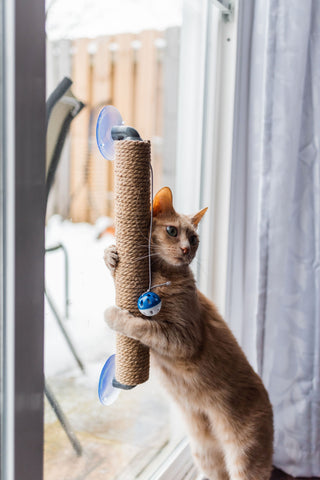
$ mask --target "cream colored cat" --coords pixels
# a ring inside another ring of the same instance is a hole
[[[172,192],[166,187],[157,192],[153,204],[154,218],[152,234],[152,285],[171,281],[171,285],[154,289],[162,298],[162,308],[159,314],[150,318],[135,318],[128,312],[112,306],[104,314],[109,326],[116,331],[138,340],[149,347],[163,384],[181,408],[188,427],[194,459],[209,480],[270,480],[273,446],[273,417],[268,395],[260,379],[251,367],[233,335],[212,302],[197,290],[194,278],[189,266],[197,251],[199,240],[196,229],[207,208],[192,217],[176,214],[172,204]],[[113,273],[118,260],[116,249],[113,245],[105,251],[105,263]]]

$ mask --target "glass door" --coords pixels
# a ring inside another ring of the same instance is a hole
[[[184,434],[177,412],[166,397],[151,369],[149,381],[129,391],[122,391],[114,405],[104,406],[100,404],[98,394],[99,375],[106,360],[115,350],[115,335],[104,322],[104,310],[115,303],[115,292],[113,279],[103,260],[104,250],[115,242],[114,227],[114,204],[113,163],[104,159],[98,149],[95,137],[97,118],[103,106],[112,105],[118,109],[126,124],[136,128],[142,139],[151,141],[155,192],[165,185],[170,186],[175,196],[176,151],[180,40],[182,1],[143,1],[109,2],[102,1],[75,3],[60,0],[47,3],[47,99],[65,77],[69,78],[72,95],[84,105],[71,122],[70,134],[65,141],[48,201],[46,231],[45,372],[49,394],[45,400],[44,479],[55,480],[58,476],[67,480],[102,478],[106,480],[141,478],[148,471],[151,475],[182,439]],[[53,151],[49,140],[59,120],[58,113],[54,110],[48,124],[47,153]],[[58,103],[65,105],[70,94],[66,91]]]

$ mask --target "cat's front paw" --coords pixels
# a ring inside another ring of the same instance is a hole
[[[119,261],[119,258],[116,247],[115,245],[110,246],[104,250],[104,260],[106,265],[111,272],[113,275]]]
[[[111,329],[117,331],[121,331],[121,321],[123,314],[126,311],[116,306],[112,306],[108,308],[107,308],[104,313],[104,317],[106,322]]]

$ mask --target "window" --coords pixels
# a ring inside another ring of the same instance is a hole
[[[114,301],[113,282],[102,261],[104,247],[114,241],[112,237],[112,165],[99,156],[95,145],[94,128],[99,109],[105,104],[114,103],[128,123],[136,127],[144,138],[151,138],[155,170],[155,189],[165,184],[173,188],[176,210],[189,213],[209,204],[210,217],[202,231],[201,266],[196,268],[201,288],[210,296],[217,296],[223,309],[225,283],[216,281],[224,277],[228,215],[228,196],[232,135],[232,111],[235,63],[237,2],[233,7],[233,18],[229,23],[222,18],[219,3],[210,0],[158,3],[157,25],[138,26],[135,31],[110,30],[107,37],[101,35],[101,28],[105,28],[104,17],[99,18],[98,2],[82,2],[82,12],[78,3],[55,1],[47,3],[47,96],[64,76],[71,77],[73,95],[87,105],[72,120],[70,136],[65,141],[47,210],[46,237],[46,276],[44,281],[45,129],[45,66],[44,9],[38,0],[27,3],[9,1],[2,5],[2,72],[0,125],[3,138],[0,169],[2,182],[1,246],[1,291],[3,298],[1,322],[1,480],[39,480],[85,478],[163,480],[197,478],[179,414],[164,396],[152,374],[149,382],[121,395],[113,407],[103,407],[98,404],[97,383],[102,365],[114,347],[114,336],[103,323],[103,310]],[[80,35],[81,22],[94,28]],[[43,323],[44,285],[46,290],[45,319]],[[61,33],[54,38],[50,36],[50,27]],[[46,395],[43,423],[43,397],[44,383]],[[213,274],[212,264],[219,265]]]
[[[105,361],[115,350],[115,334],[105,326],[103,311],[115,302],[114,282],[103,261],[103,252],[108,245],[115,243],[113,213],[113,164],[102,157],[96,145],[95,130],[98,115],[103,106],[110,104],[118,108],[126,124],[135,127],[143,139],[151,139],[155,192],[164,184],[170,185],[174,191],[177,122],[181,2],[128,2],[116,4],[102,2],[67,3],[59,0],[47,4],[47,97],[65,76],[72,78],[72,94],[86,105],[71,122],[70,135],[64,146],[47,207],[46,246],[45,373],[46,382],[44,479],[55,480],[58,476],[70,480],[78,478],[80,473],[85,478],[103,476],[104,480],[141,478],[156,469],[185,436],[178,415],[166,398],[151,370],[149,382],[121,393],[117,401],[109,407],[100,405],[97,392],[99,375]],[[51,148],[47,141],[47,152]]]
[[[44,129],[45,119],[44,99],[45,94],[44,13],[41,2],[33,0],[27,4],[10,1],[1,4],[1,95],[2,99],[1,106],[1,171],[2,175],[1,196],[1,223],[2,227],[1,248],[1,318],[2,341],[1,361],[1,480],[27,479],[40,479],[42,475],[43,407],[43,255],[44,233],[44,173],[45,143]]]
[[[230,180],[233,127],[233,112],[237,39],[238,2],[230,3],[230,16],[224,14],[224,2],[209,0],[185,2],[184,7],[180,77],[181,85],[179,93],[179,119],[177,169],[177,183],[178,209],[188,211],[209,206],[206,220],[201,227],[201,242],[197,272],[200,288],[209,298],[213,298],[221,312],[225,312],[225,300]]]

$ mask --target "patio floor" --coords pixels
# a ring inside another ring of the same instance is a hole
[[[170,429],[169,408],[156,382],[151,380],[145,384],[130,391],[122,392],[117,401],[111,406],[107,407],[100,404],[98,398],[96,385],[99,372],[97,365],[88,365],[86,375],[80,375],[76,372],[72,375],[68,374],[47,379],[83,449],[82,457],[77,456],[48,402],[45,403],[45,443],[44,480],[107,480],[134,479],[168,443],[170,435]]]

